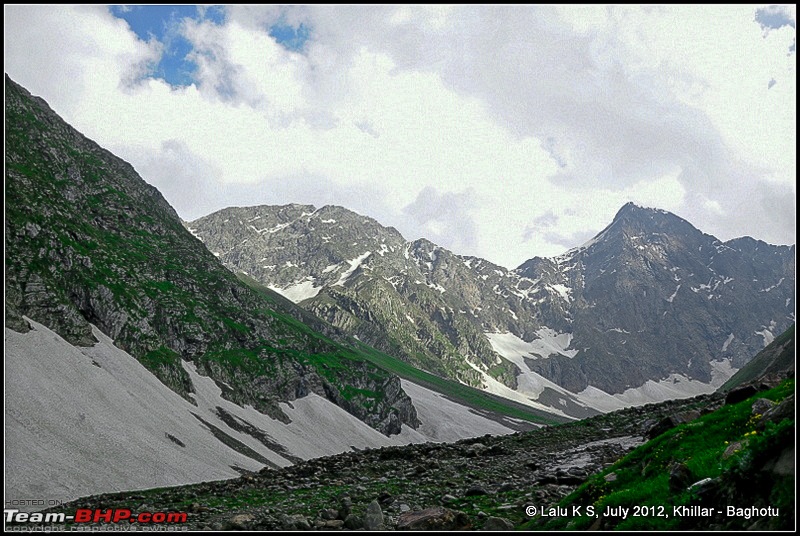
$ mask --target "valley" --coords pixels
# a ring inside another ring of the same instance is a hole
[[[759,499],[787,503],[787,449],[793,449],[793,341],[796,246],[775,246],[746,237],[723,242],[665,211],[626,203],[604,230],[588,242],[555,258],[532,258],[511,271],[480,258],[459,255],[424,239],[408,241],[394,229],[341,207],[297,205],[228,208],[185,223],[157,189],[145,182],[131,165],[84,136],[6,75],[5,379],[6,495],[29,511],[54,501],[76,507],[186,510],[193,529],[490,528],[549,528],[547,522],[524,513],[529,504],[560,506],[579,499],[600,503],[612,495],[621,505],[640,481],[659,494],[676,485],[679,506],[692,502],[688,487],[707,478],[716,479],[714,500],[734,495],[753,474],[780,494]],[[753,389],[734,401],[717,392],[745,382]],[[709,466],[690,466],[685,444],[705,454]],[[688,464],[686,482],[671,484],[673,465]],[[784,516],[756,527],[784,528],[794,520]],[[601,483],[619,468],[623,489]],[[739,454],[723,458],[727,442],[742,442]],[[667,458],[651,450],[659,442],[671,444]],[[555,529],[594,526],[585,518]],[[700,450],[695,430],[712,431]],[[595,528],[615,528],[609,520]]]

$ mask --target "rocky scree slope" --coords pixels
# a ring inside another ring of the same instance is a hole
[[[94,496],[70,503],[58,510],[70,512],[76,508],[129,508],[135,511],[187,511],[189,529],[242,530],[325,530],[371,528],[433,530],[494,528],[509,529],[527,520],[525,505],[552,506],[570,494],[591,474],[611,466],[645,440],[646,433],[661,420],[685,412],[708,413],[723,405],[723,396],[716,394],[622,410],[578,422],[505,436],[489,436],[445,444],[425,444],[367,450],[311,460],[280,470],[267,469],[229,481],[138,492]],[[423,519],[415,523],[406,523],[413,516]],[[379,522],[374,521],[376,506],[380,514]]]
[[[90,323],[115,340],[116,345],[137,358],[164,383],[188,400],[193,387],[180,360],[192,361],[200,373],[212,377],[223,389],[223,396],[240,405],[248,404],[275,418],[286,419],[278,404],[313,392],[322,395],[384,434],[398,433],[402,424],[417,425],[416,411],[400,385],[400,380],[271,306],[269,298],[248,288],[182,226],[181,220],[156,189],[144,182],[131,166],[77,132],[54,113],[42,99],[33,96],[6,76],[6,180],[5,184],[6,292],[6,326],[22,333],[30,329],[23,314],[51,328],[72,344],[90,346],[95,342]]]

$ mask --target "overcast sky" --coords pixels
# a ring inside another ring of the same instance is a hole
[[[663,7],[489,7],[326,6],[193,8],[187,7],[4,6],[4,69],[13,79],[46,100],[67,122],[132,164],[188,221],[230,205],[305,203],[341,205],[395,227],[408,239],[425,237],[460,254],[477,255],[510,268],[535,255],[553,256],[582,243],[602,229],[626,201],[673,211],[703,231],[725,240],[746,234],[776,244],[795,243],[796,187],[796,6],[727,6]]]

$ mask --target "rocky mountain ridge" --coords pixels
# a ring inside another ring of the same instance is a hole
[[[117,346],[135,356],[164,383],[188,400],[194,389],[181,362],[192,361],[201,373],[226,386],[224,396],[237,404],[248,404],[274,417],[286,418],[278,404],[314,391],[386,434],[398,433],[402,424],[417,425],[415,410],[400,386],[400,380],[274,308],[267,295],[253,291],[223,266],[207,249],[184,229],[178,216],[157,190],[143,181],[131,166],[97,145],[61,120],[42,100],[35,97],[6,77],[6,272],[6,326],[23,332],[29,329],[23,314],[51,328],[73,345],[90,346],[95,343],[91,323],[114,340]]]
[[[394,229],[340,207],[298,205],[227,208],[186,224],[232,271],[242,272],[279,292],[342,330],[428,371],[520,400],[535,400],[577,418],[628,404],[712,391],[794,319],[795,246],[773,246],[746,237],[723,242],[694,228],[690,223],[670,213],[628,203],[602,232],[585,244],[553,259],[533,258],[512,271],[482,259],[458,255],[423,239],[408,242]]]

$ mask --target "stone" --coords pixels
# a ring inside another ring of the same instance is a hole
[[[377,500],[373,500],[368,506],[364,517],[363,526],[364,530],[382,530],[384,527],[384,517],[380,506]]]
[[[794,419],[795,401],[794,395],[790,395],[780,403],[766,411],[762,416],[756,427],[757,430],[762,430],[765,428],[767,423],[771,422],[776,424],[785,419]]]
[[[669,491],[676,492],[684,491],[691,482],[692,478],[691,471],[684,463],[674,464],[670,470],[669,479]]]
[[[506,482],[508,483],[504,483],[497,489],[497,493],[504,493],[508,492],[513,491],[516,489],[514,485],[515,484],[510,483]]]
[[[649,439],[653,439],[679,425],[688,423],[700,417],[701,416],[699,412],[695,410],[688,411],[668,416],[661,420],[647,431],[647,436]]]
[[[752,385],[746,385],[734,389],[727,393],[725,400],[725,405],[734,404],[740,402],[749,398],[757,393],[758,391],[756,387]]]
[[[230,518],[227,524],[227,530],[247,530],[249,526],[254,520],[254,516],[247,514],[238,514]]]
[[[776,403],[768,399],[763,398],[759,398],[753,402],[752,407],[752,415],[762,415],[766,413],[770,409],[776,405]]]
[[[468,528],[469,524],[469,518],[464,514],[444,507],[439,506],[405,513],[400,515],[397,526],[397,530],[411,530],[415,531],[432,530],[459,530]]]
[[[334,509],[324,509],[321,514],[321,518],[324,520],[332,520],[337,519],[339,514],[338,510]]]
[[[743,440],[739,441],[731,442],[723,453],[722,458],[727,459],[743,449],[747,445],[747,440]]]
[[[355,515],[351,514],[344,520],[344,527],[350,530],[358,530],[363,528],[363,522],[361,518]]]
[[[488,495],[488,491],[480,486],[473,486],[466,490],[465,497],[470,497],[477,496]]]
[[[489,517],[484,524],[482,530],[487,531],[510,531],[514,530],[514,524],[510,521],[504,518],[498,517]]]

